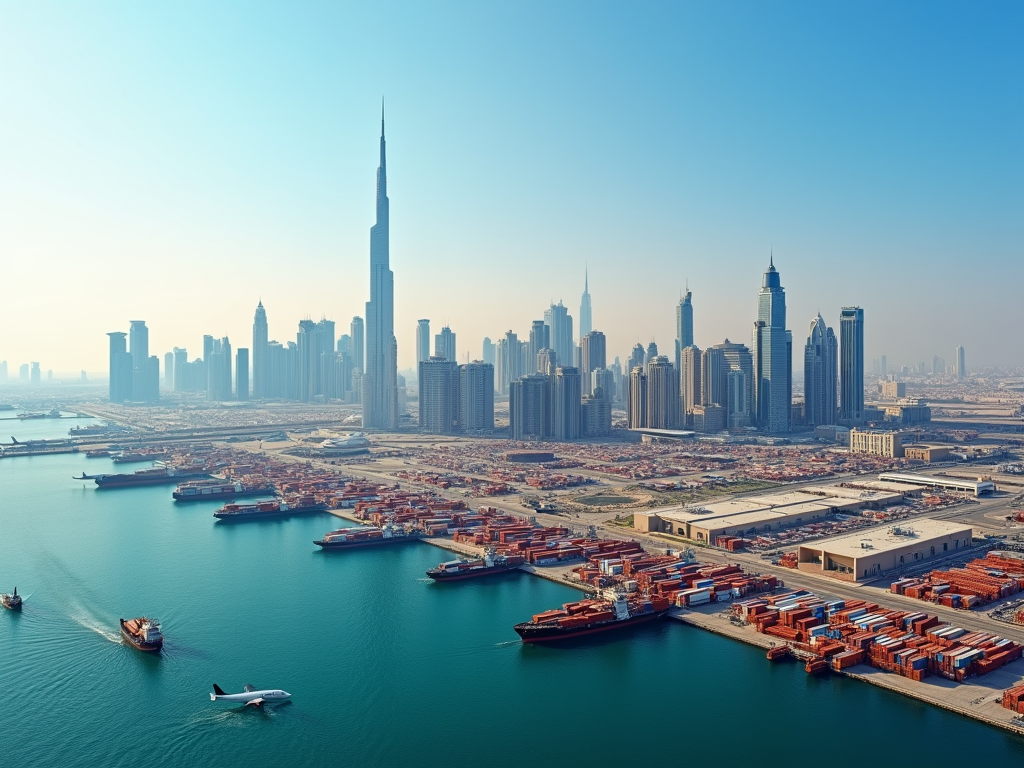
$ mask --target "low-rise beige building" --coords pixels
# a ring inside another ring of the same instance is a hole
[[[900,434],[893,431],[850,429],[850,452],[894,458],[900,458],[904,456]]]
[[[904,382],[890,381],[881,382],[881,398],[891,400],[901,399],[906,397],[906,385]]]
[[[871,580],[900,567],[948,554],[952,551],[968,548],[972,545],[973,530],[970,526],[944,521],[921,519],[910,524],[854,533],[832,539],[798,546],[798,569],[803,572],[819,574],[850,582]]]
[[[911,444],[904,446],[904,455],[906,459],[930,462],[949,460],[951,454],[951,450],[949,446],[943,446],[920,444]]]

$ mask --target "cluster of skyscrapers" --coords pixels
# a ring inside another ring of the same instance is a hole
[[[151,403],[159,400],[160,376],[160,368],[159,357],[149,355],[149,331],[144,321],[131,321],[129,333],[113,332],[107,334],[109,338],[109,398],[111,402],[121,403],[130,401]]]
[[[632,429],[719,431],[754,427],[770,436],[790,432],[796,418],[808,426],[862,423],[864,416],[864,313],[860,307],[842,307],[838,337],[819,314],[812,320],[804,351],[804,400],[802,412],[793,403],[793,336],[787,328],[786,296],[771,258],[759,294],[750,347],[727,340],[702,350],[694,343],[694,307],[688,285],[676,309],[674,359],[659,354],[656,343],[635,345],[624,368],[618,357],[608,363],[605,334],[593,328],[589,275],[585,276],[576,335],[572,317],[562,302],[552,303],[532,325],[525,340],[509,329],[497,342],[484,338],[481,360],[458,364],[455,332],[446,325],[431,339],[429,318],[417,321],[416,334],[421,430],[434,433],[483,432],[494,430],[494,397],[508,395],[511,437],[562,440],[609,434],[613,402],[623,405]],[[353,317],[348,333],[338,337],[333,320],[300,320],[295,341],[279,342],[270,338],[267,314],[261,300],[254,314],[251,362],[248,348],[233,350],[228,337],[203,336],[203,357],[189,361],[187,350],[178,347],[165,355],[165,387],[184,392],[205,392],[210,400],[248,399],[250,392],[254,398],[317,402],[339,401],[362,404],[364,427],[394,430],[405,407],[405,383],[397,370],[397,343],[394,331],[394,275],[390,268],[385,134],[383,109],[376,191],[376,221],[370,231],[370,295],[365,318]],[[149,354],[146,323],[133,320],[129,334],[110,332],[110,400],[152,402],[159,398],[159,361]],[[963,347],[957,347],[957,373],[962,378],[965,371]]]

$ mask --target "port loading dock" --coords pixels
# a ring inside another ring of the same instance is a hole
[[[798,547],[797,569],[803,572],[824,575],[844,581],[853,582],[873,579],[900,567],[917,563],[971,546],[973,532],[971,527],[956,523],[927,519],[915,520],[912,524],[859,532]]]

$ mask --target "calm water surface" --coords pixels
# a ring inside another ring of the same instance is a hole
[[[668,764],[793,765],[785,754],[818,754],[833,766],[863,766],[865,751],[905,764],[952,765],[1024,765],[1024,739],[853,680],[809,677],[795,664],[771,665],[758,650],[702,631],[668,623],[567,648],[522,647],[512,629],[513,623],[577,597],[575,590],[521,574],[459,584],[430,584],[423,572],[448,554],[425,544],[337,553],[318,552],[312,541],[341,522],[329,515],[234,525],[216,524],[211,515],[218,503],[173,504],[168,487],[100,491],[70,476],[112,470],[112,462],[71,455],[0,460],[0,588],[30,595],[22,614],[0,611],[0,766],[219,766],[282,765],[531,766]],[[263,712],[210,703],[208,692],[214,682],[230,692],[247,683],[290,690],[294,702]],[[167,641],[160,656],[146,656],[119,642],[118,620],[145,613],[162,619]]]

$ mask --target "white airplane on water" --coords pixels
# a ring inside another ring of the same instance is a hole
[[[266,703],[284,702],[291,698],[291,694],[285,691],[273,689],[257,690],[252,685],[245,685],[242,693],[230,694],[224,692],[217,684],[213,684],[214,693],[210,693],[211,701],[243,702],[245,706],[261,706]]]

